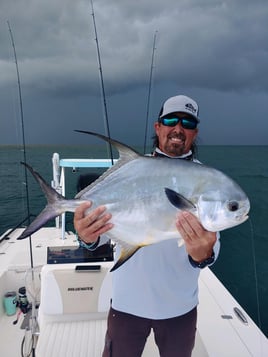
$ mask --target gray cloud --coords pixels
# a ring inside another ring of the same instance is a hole
[[[268,19],[268,1],[224,0],[168,0],[164,2],[159,0],[127,1],[94,0],[94,6],[106,91],[113,116],[118,117],[121,112],[118,97],[124,98],[125,103],[137,102],[135,107],[127,106],[138,113],[137,107],[145,104],[146,100],[154,34],[157,30],[154,75],[154,96],[152,112],[157,113],[161,102],[168,96],[176,94],[177,90],[198,95],[202,99],[204,93],[209,93],[209,98],[204,99],[204,107],[213,101],[221,105],[218,93],[229,95],[236,93],[239,100],[238,107],[244,108],[238,115],[243,116],[251,98],[262,98],[268,89],[268,44],[266,36]],[[91,7],[89,0],[34,0],[1,0],[0,45],[0,94],[8,112],[8,95],[16,90],[16,76],[12,49],[6,21],[10,21],[15,41],[24,96],[29,113],[37,112],[36,103],[46,103],[47,112],[57,107],[63,115],[64,107],[69,108],[65,116],[72,120],[68,101],[80,103],[76,111],[87,114],[100,112],[100,107],[87,109],[82,107],[89,102],[95,103],[100,94],[99,75]],[[264,109],[257,108],[259,114],[265,113]],[[242,106],[244,99],[248,99],[246,105]],[[248,110],[252,110],[257,107],[252,105]]]

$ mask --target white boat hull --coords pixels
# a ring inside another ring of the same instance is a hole
[[[264,357],[268,356],[268,344],[267,339],[249,316],[216,277],[208,267],[201,271],[199,287],[200,303],[198,307],[198,319],[196,345],[192,357],[245,357],[249,356]],[[19,287],[25,285],[25,273],[29,268],[29,244],[28,239],[20,241],[16,240],[23,229],[18,229],[10,235],[10,239],[2,241],[0,245],[0,292],[2,297],[8,291],[18,291]],[[32,236],[32,246],[34,261],[34,266],[45,266],[47,261],[47,246],[77,246],[75,234],[65,234],[66,239],[61,240],[61,230],[56,228],[43,228]],[[0,337],[1,355],[19,357],[21,342],[26,331],[20,328],[22,317],[17,325],[12,325],[17,315],[7,316],[1,303],[0,312],[0,325],[1,330]],[[150,356],[158,357],[158,352],[151,335],[144,350],[143,357]],[[49,264],[46,269],[58,269],[66,266],[70,269],[78,264]],[[62,352],[54,346],[52,350],[57,351],[56,357],[68,357],[72,355],[62,348]],[[248,323],[243,323],[234,312],[234,308],[238,308]],[[38,352],[38,345],[43,338],[42,325],[36,351]],[[70,336],[65,335],[66,341],[70,341],[73,335],[70,331]],[[102,325],[102,336],[105,332],[105,321]],[[113,262],[108,262],[103,265],[112,266]],[[73,344],[78,344],[77,337]],[[81,320],[75,322],[80,325]],[[107,291],[106,297],[111,293]],[[50,351],[49,357],[53,357]],[[100,356],[98,352],[96,357]]]

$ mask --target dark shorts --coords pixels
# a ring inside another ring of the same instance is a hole
[[[153,320],[139,317],[129,314],[117,311],[111,308],[108,317],[108,327],[105,339],[105,345],[102,357],[141,357],[148,336],[153,328],[155,341],[158,347],[161,357],[190,357],[194,346],[197,316],[197,309],[195,308],[184,315],[172,318],[160,320]]]

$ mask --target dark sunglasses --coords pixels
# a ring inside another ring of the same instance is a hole
[[[167,117],[163,118],[160,118],[159,121],[165,126],[173,127],[177,125],[180,121],[182,127],[185,129],[188,129],[193,130],[197,128],[198,122],[189,118],[186,117],[182,118],[174,116],[168,118]]]

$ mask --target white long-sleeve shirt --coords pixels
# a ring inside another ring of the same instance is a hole
[[[193,309],[198,303],[198,281],[200,270],[199,268],[195,268],[190,264],[186,250],[184,245],[180,247],[175,239],[171,239],[139,249],[129,260],[112,273],[113,277],[112,307],[117,310],[138,316],[151,319],[163,319],[170,318],[182,315]],[[214,247],[215,259],[218,256],[220,245],[218,233],[218,239]],[[120,247],[117,245],[115,261],[120,254]]]
[[[113,277],[112,307],[117,310],[138,316],[153,319],[164,319],[182,315],[193,309],[198,303],[198,280],[200,269],[192,266],[189,261],[185,246],[178,247],[177,241],[173,239],[142,248],[120,267],[112,273]],[[218,239],[214,247],[215,256],[217,257],[219,250],[219,241]]]

